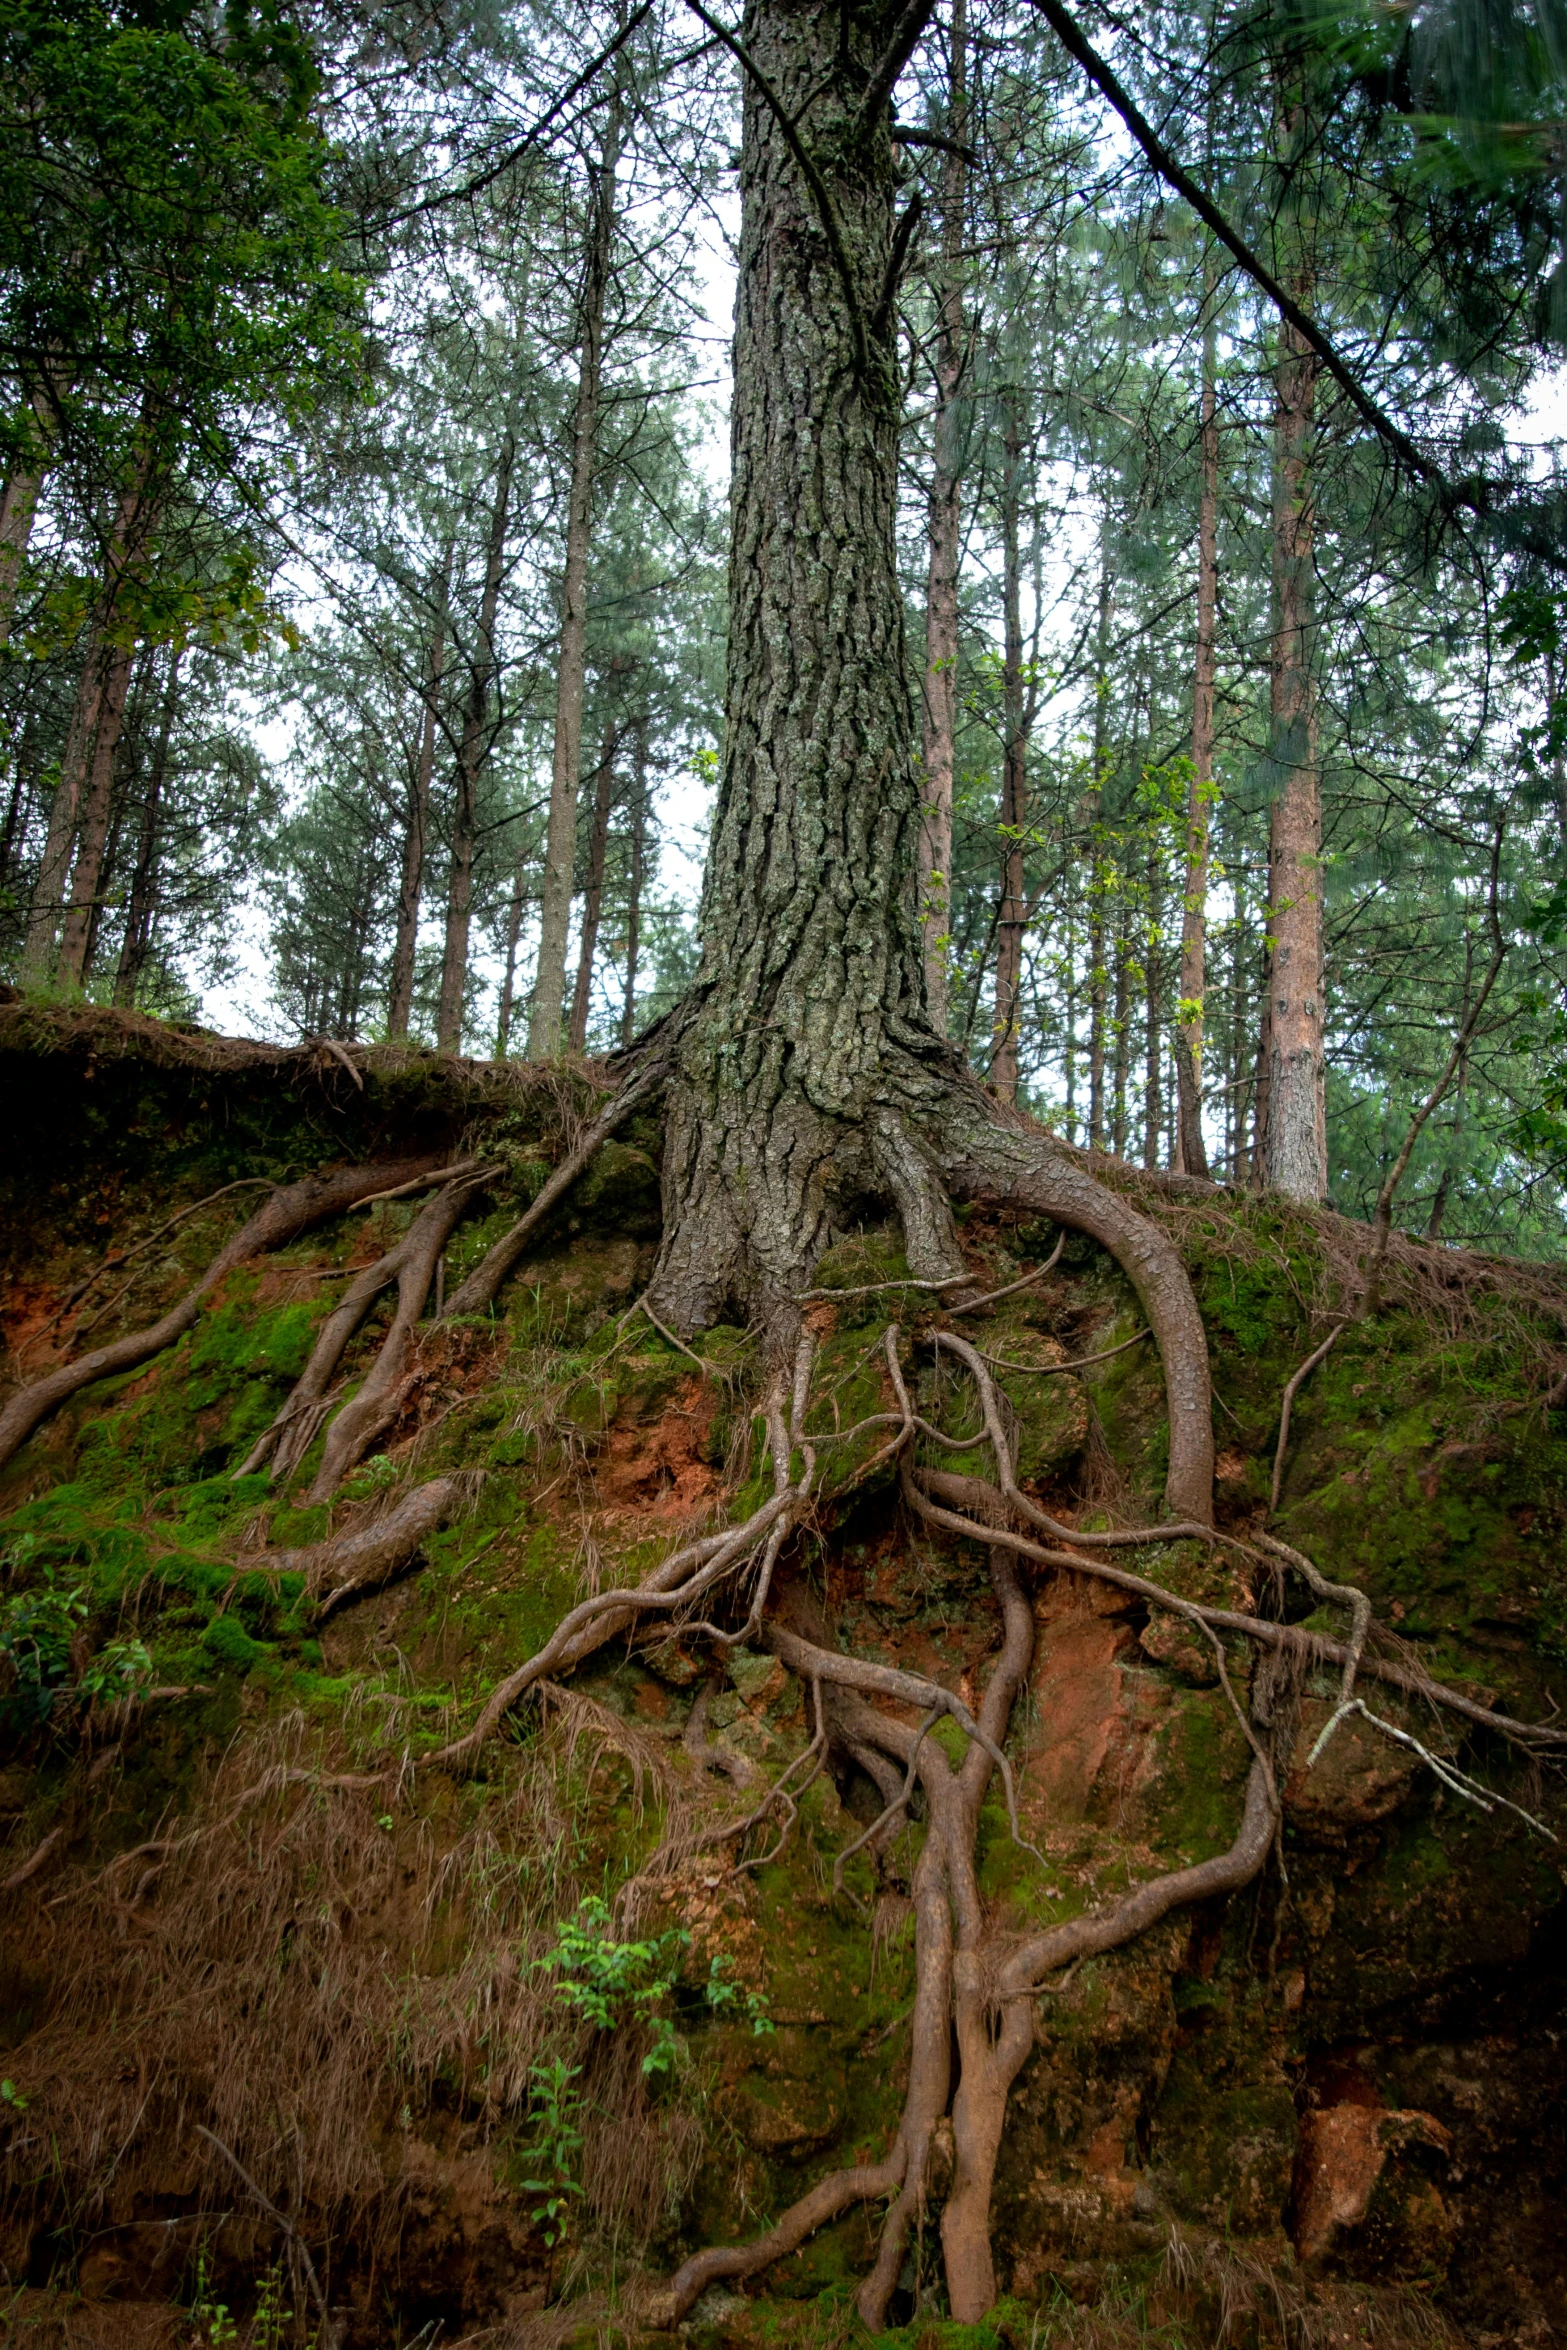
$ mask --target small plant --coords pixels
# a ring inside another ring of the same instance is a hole
[[[341,1487],[339,1498],[346,1501],[357,1501],[370,1498],[396,1483],[400,1474],[398,1467],[383,1452],[370,1456],[359,1465],[352,1478]]]
[[[524,2191],[540,2198],[530,2215],[534,2224],[543,2230],[546,2246],[552,2249],[565,2237],[569,2224],[571,2200],[583,2193],[574,2176],[582,2145],[579,2093],[571,2086],[581,2071],[558,2058],[531,2067],[530,2114],[537,2132],[532,2143],[523,2149],[523,2160],[536,2175],[521,2180]]]
[[[221,2350],[237,2341],[238,2330],[230,2316],[228,2306],[211,2298],[209,2288],[211,2278],[207,2251],[203,2246],[197,2253],[190,2315],[197,2343],[205,2350]]]
[[[731,2016],[738,2021],[742,2013],[751,2025],[753,2038],[773,2034],[776,2029],[768,2013],[765,1996],[747,1989],[729,1978],[734,1961],[726,1954],[713,1955],[704,1993],[707,2004],[716,2015]]]
[[[599,1896],[582,1901],[574,1917],[559,1922],[555,1950],[532,1964],[537,1970],[556,1973],[556,1994],[595,2030],[612,2031],[631,2021],[644,2023],[652,2036],[641,2067],[647,2075],[668,2074],[675,2062],[676,2044],[672,2018],[660,2011],[671,1995],[690,1936],[678,1929],[648,1941],[618,1942],[611,1938],[609,1908]]]
[[[0,2102],[18,2116],[24,2114],[29,2108],[30,2100],[16,2089],[14,2082],[9,2078],[0,2079]]]
[[[51,1567],[45,1569],[45,1580],[39,1589],[19,1592],[0,1605],[0,1715],[19,1734],[48,1722],[58,1693],[70,1674],[72,1644],[89,1609],[83,1588],[61,1588]]]
[[[110,1642],[87,1662],[78,1679],[75,1694],[86,1703],[111,1702],[123,1698],[140,1682],[149,1677],[152,1669],[152,1658],[146,1646],[139,1638]]]

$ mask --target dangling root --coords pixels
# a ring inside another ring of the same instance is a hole
[[[273,1481],[286,1480],[298,1466],[331,1409],[327,1391],[346,1347],[376,1297],[423,1252],[423,1218],[373,1264],[360,1271],[321,1326],[308,1363],[277,1415],[233,1474],[236,1479],[255,1474],[268,1462]],[[500,1169],[470,1158],[442,1171],[452,1184],[466,1178],[463,1197]]]
[[[99,1380],[137,1368],[177,1340],[195,1323],[206,1300],[234,1267],[290,1241],[312,1225],[351,1208],[368,1195],[411,1180],[430,1179],[434,1158],[425,1156],[388,1164],[340,1169],[314,1174],[276,1192],[214,1258],[198,1282],[154,1324],[95,1350],[23,1387],[0,1412],[0,1468],[6,1465],[37,1426],[70,1396]]]
[[[486,1170],[442,1189],[417,1218],[402,1242],[372,1269],[378,1288],[394,1275],[397,1282],[397,1308],[373,1367],[356,1394],[342,1406],[329,1426],[321,1462],[308,1494],[311,1504],[328,1500],[342,1479],[396,1417],[410,1349],[444,1249],[460,1217],[491,1170]],[[355,1322],[369,1304],[371,1275],[366,1275],[333,1316],[333,1362],[319,1375],[322,1387],[353,1326],[346,1318],[352,1310]],[[302,1451],[311,1439],[310,1414],[317,1408],[312,1395],[300,1416],[304,1423]]]
[[[445,1319],[487,1312],[536,1230],[583,1173],[599,1149],[637,1109],[645,1105],[665,1081],[668,1062],[661,1056],[636,1069],[552,1172],[526,1211],[463,1281],[445,1306]]]

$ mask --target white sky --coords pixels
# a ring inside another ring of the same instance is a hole
[[[202,1015],[207,1024],[229,1034],[260,1035],[277,1032],[276,1016],[269,1010],[267,939],[271,907],[259,873],[255,895],[238,908],[232,945],[236,967],[232,980],[205,993]],[[696,774],[686,770],[669,778],[660,791],[655,811],[662,838],[661,893],[694,909],[699,895],[711,793]],[[733,241],[738,229],[738,195],[721,204],[717,223],[710,221],[700,239],[698,292],[714,354],[726,375],[735,281]],[[1543,444],[1567,442],[1567,365],[1541,377],[1520,414],[1506,421],[1510,438]],[[727,398],[710,401],[711,430],[697,457],[716,490],[726,486],[728,470]],[[290,730],[283,720],[256,726],[257,741],[274,763],[286,757]],[[472,985],[493,999],[502,974],[482,943],[477,946]],[[532,936],[525,928],[520,953],[517,986],[519,1003],[525,1006],[531,981]],[[439,909],[426,908],[428,935],[435,932]],[[1063,547],[1060,566],[1063,578],[1072,553]],[[1550,460],[1542,446],[1542,469]]]

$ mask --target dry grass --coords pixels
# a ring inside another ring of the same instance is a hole
[[[223,2155],[199,2134],[211,2130],[273,2203],[318,2241],[346,2242],[393,2273],[410,2144],[489,2146],[495,2161],[526,2138],[532,2066],[558,2055],[584,2067],[584,2206],[594,2232],[622,2258],[636,2255],[690,2175],[699,2149],[695,2125],[676,2102],[648,2097],[638,2045],[594,2044],[529,1962],[553,1945],[555,1924],[585,1892],[577,1831],[591,1796],[590,1746],[617,1748],[630,1767],[637,1801],[647,1792],[648,1745],[598,1708],[563,1703],[481,1799],[444,1793],[385,1813],[386,1793],[323,1785],[344,1744],[395,1754],[408,1733],[403,1700],[357,1692],[332,1755],[298,1715],[271,1732],[244,1737],[206,1777],[162,1846],[132,1851],[64,1889],[48,1877],[17,1900],[3,1930],[11,1970],[39,1986],[36,2020],[5,2061],[28,2105],[0,2152],[0,2198],[13,2216],[83,2237],[153,2210],[218,2214],[248,2202]]]

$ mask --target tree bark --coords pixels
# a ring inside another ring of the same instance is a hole
[[[949,76],[945,134],[955,144],[943,161],[940,260],[935,286],[936,327],[933,468],[927,513],[928,551],[925,675],[923,689],[923,792],[918,881],[928,1011],[937,1035],[946,1035],[959,625],[958,584],[960,554],[964,424],[962,389],[968,361],[967,331],[962,294],[962,265],[967,193],[967,56],[966,0],[953,0],[949,38]]]
[[[1218,440],[1216,405],[1216,324],[1210,287],[1203,337],[1200,406],[1200,471],[1197,596],[1191,765],[1186,824],[1179,1004],[1175,1034],[1178,1095],[1178,1150],[1181,1171],[1205,1177],[1209,1172],[1201,1119],[1206,961],[1206,905],[1209,865],[1209,823],[1214,735],[1217,554]]]
[[[62,913],[84,782],[95,736],[103,683],[104,641],[100,622],[93,622],[50,810],[43,853],[35,880],[19,972],[24,987],[41,987],[51,978],[56,938]]]
[[[648,1302],[676,1330],[756,1320],[792,1355],[802,1293],[824,1248],[879,1208],[897,1216],[910,1273],[921,1280],[966,1280],[949,1197],[1005,1199],[1099,1237],[1127,1270],[1159,1339],[1170,1403],[1169,1508],[1209,1516],[1213,1443],[1206,1345],[1189,1283],[1170,1239],[1024,1120],[1004,1116],[928,1022],[918,900],[918,848],[922,803],[895,557],[900,401],[891,294],[897,180],[887,115],[862,107],[866,82],[888,45],[886,11],[861,0],[837,9],[753,0],[747,12],[741,239],[734,359],[732,528],[724,757],[700,917],[704,962],[682,1006],[651,1033],[638,1068],[664,1070],[664,1235]],[[809,101],[806,169],[794,116]]]
[[[1148,907],[1145,954],[1145,1061],[1143,1165],[1150,1170],[1158,1166],[1164,1117],[1162,1071],[1161,977],[1163,902],[1159,852],[1157,846],[1150,854],[1148,868]]]
[[[163,794],[166,782],[183,649],[171,648],[156,738],[142,809],[124,932],[114,986],[114,1002],[121,1007],[133,1007],[150,949],[153,925],[157,909],[157,857],[161,830]]]
[[[1270,828],[1268,929],[1271,942],[1265,1164],[1268,1186],[1299,1200],[1320,1200],[1327,1191],[1323,994],[1322,851],[1315,692],[1314,527],[1311,445],[1318,360],[1294,328],[1281,322],[1276,379],[1274,527],[1275,630],[1271,680],[1270,754],[1274,792]],[[1310,281],[1297,273],[1294,291],[1303,304],[1310,299]]]
[[[0,649],[9,642],[17,594],[42,485],[42,472],[30,470],[9,475],[0,494]]]
[[[1088,1057],[1089,1098],[1088,1141],[1091,1150],[1104,1148],[1106,968],[1105,902],[1106,882],[1102,835],[1104,785],[1107,779],[1110,632],[1113,610],[1113,585],[1107,528],[1102,527],[1100,576],[1096,640],[1095,695],[1092,737],[1092,774],[1088,793],[1089,855],[1088,986],[1090,1011]]]
[[[515,432],[508,426],[500,445],[473,666],[456,771],[446,927],[437,1022],[438,1050],[460,1052],[471,921],[473,868],[477,839],[477,788],[490,747],[486,738],[496,669],[495,628],[500,586],[504,573],[511,484],[515,458]]]
[[[648,723],[645,710],[633,722],[633,767],[631,831],[630,836],[625,996],[622,1018],[622,1048],[629,1051],[635,1036],[636,994],[639,958],[641,912],[646,848]]]
[[[1020,586],[1019,501],[1021,441],[1015,396],[1008,398],[1004,411],[1001,510],[1003,553],[1003,778],[1001,804],[1002,877],[998,917],[993,1049],[990,1070],[991,1087],[1002,1101],[1015,1102],[1018,1088],[1018,1052],[1023,939],[1027,916],[1024,882],[1024,836],[1028,819]]]
[[[590,1002],[593,964],[597,948],[614,781],[614,765],[619,746],[619,727],[613,724],[606,729],[598,766],[577,969],[569,1025],[569,1049],[580,1054],[585,1048]]]
[[[404,831],[394,949],[389,980],[388,1033],[393,1040],[407,1037],[411,1018],[417,942],[441,684],[444,670],[446,613],[453,550],[448,546],[444,560],[438,601],[430,639],[422,697],[423,712],[417,756],[409,792]]]
[[[575,870],[577,813],[586,668],[587,587],[601,384],[604,311],[612,254],[623,102],[619,78],[613,88],[599,163],[594,174],[581,307],[579,378],[573,423],[572,470],[568,502],[554,745],[541,903],[539,956],[530,1016],[528,1051],[530,1059],[550,1058],[560,1050],[567,944]]]

